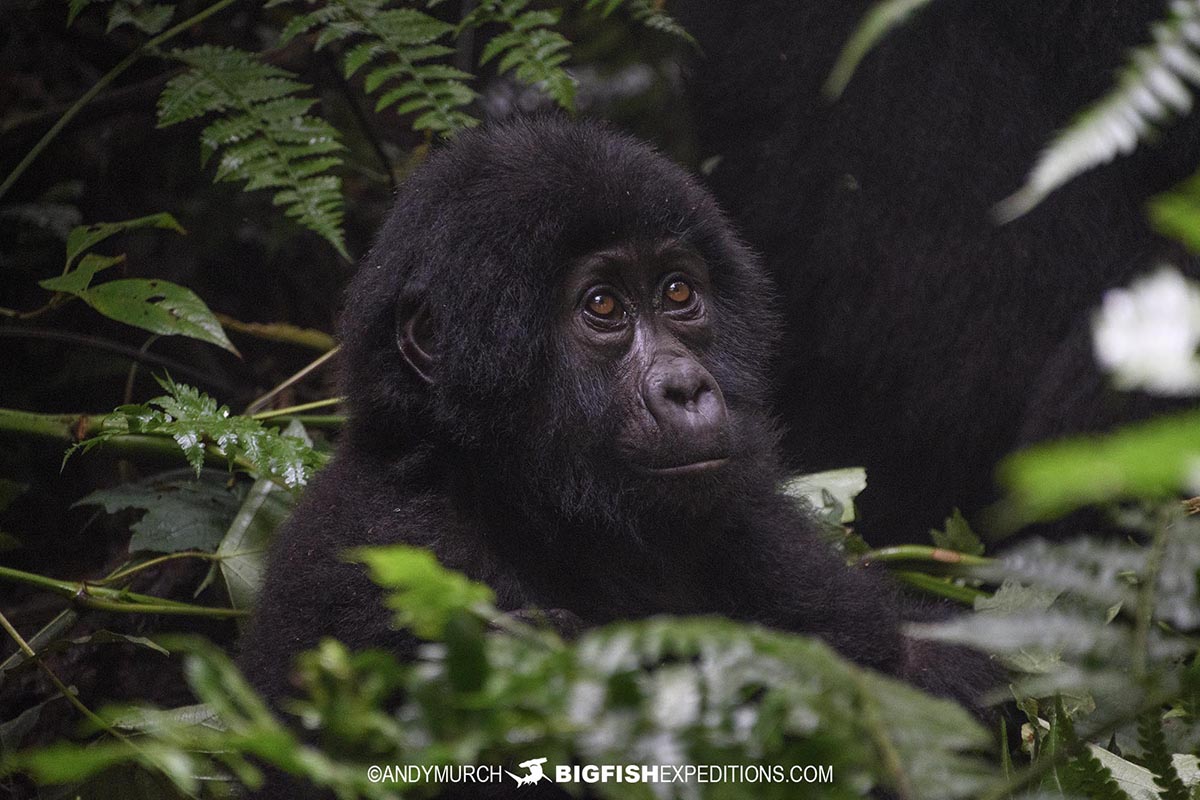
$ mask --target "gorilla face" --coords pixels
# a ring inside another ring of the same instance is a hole
[[[677,236],[620,241],[569,260],[557,277],[545,330],[525,332],[529,358],[546,355],[524,392],[524,403],[494,404],[491,437],[470,447],[465,460],[494,468],[487,479],[504,488],[500,502],[514,502],[525,510],[548,509],[561,518],[629,531],[645,529],[648,521],[673,529],[707,514],[737,483],[733,478],[763,458],[762,436],[769,435],[762,419],[738,413],[710,368],[720,305],[714,278],[704,257]],[[465,330],[466,322],[432,325],[426,305],[401,308],[397,345],[410,370],[443,405],[459,405],[464,401],[438,382],[438,362],[444,358],[437,331]],[[496,292],[497,319],[505,318],[504,292]]]
[[[610,407],[616,432],[612,446],[618,459],[639,475],[664,479],[682,478],[718,470],[727,463],[730,453],[729,415],[721,387],[702,361],[712,340],[711,313],[706,299],[712,291],[707,265],[695,252],[673,238],[652,243],[625,243],[591,253],[571,264],[561,288],[561,326],[565,345],[581,368],[605,375],[614,401]]]
[[[776,327],[769,286],[753,256],[744,249],[711,199],[686,173],[641,143],[600,127],[544,120],[462,137],[409,178],[372,254],[356,280],[343,326],[352,413],[351,434],[362,448],[394,453],[429,447],[459,483],[475,483],[474,502],[509,507],[547,531],[566,521],[629,531],[688,524],[704,516],[774,458],[774,432],[766,412],[766,358]]]

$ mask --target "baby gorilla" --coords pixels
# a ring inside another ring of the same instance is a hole
[[[776,431],[767,407],[766,361],[778,333],[773,291],[757,261],[740,242],[710,196],[686,173],[642,143],[601,126],[546,118],[463,134],[411,175],[351,288],[340,331],[351,419],[331,465],[320,474],[274,545],[258,610],[243,646],[242,664],[253,682],[275,700],[285,693],[292,657],[330,635],[354,647],[383,646],[410,653],[412,640],[390,626],[391,615],[360,567],[339,557],[351,547],[401,542],[430,548],[445,565],[492,586],[503,610],[545,609],[551,619],[589,625],[659,614],[716,614],[820,636],[851,659],[965,699],[981,670],[937,648],[914,647],[902,638],[895,594],[877,575],[849,567],[816,536],[812,520],[777,488],[781,478]]]

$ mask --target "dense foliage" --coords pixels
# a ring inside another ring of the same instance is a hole
[[[328,452],[342,419],[321,368],[337,354],[327,329],[334,292],[397,182],[435,140],[490,117],[549,104],[664,126],[679,54],[693,45],[660,3],[649,0],[481,0],[477,2],[341,0],[157,4],[144,0],[73,0],[51,18],[23,17],[17,28],[34,44],[70,34],[103,52],[73,52],[70,70],[49,62],[60,50],[8,43],[61,106],[24,93],[0,136],[23,145],[0,186],[0,222],[15,234],[5,246],[0,335],[20,343],[1,389],[0,456],[0,625],[11,643],[0,666],[0,788],[19,796],[183,797],[232,794],[274,767],[349,797],[429,796],[438,783],[426,773],[413,783],[372,781],[368,765],[513,765],[535,755],[556,764],[829,766],[833,781],[803,786],[814,797],[853,797],[883,786],[898,797],[1075,796],[1180,800],[1200,793],[1200,501],[1178,502],[1200,491],[1200,418],[1195,411],[1161,417],[1103,437],[1046,444],[1011,457],[1002,474],[1009,493],[986,524],[1007,534],[1087,509],[1122,535],[1025,542],[993,558],[959,514],[925,544],[872,550],[851,531],[861,470],[798,477],[781,489],[812,508],[850,564],[883,563],[908,587],[974,608],[970,615],[916,629],[921,636],[978,647],[1003,658],[1014,679],[998,702],[1018,709],[986,727],[961,708],[845,662],[817,641],[718,619],[656,619],[595,629],[568,643],[544,626],[499,614],[488,589],[440,567],[426,552],[399,547],[353,553],[388,591],[398,622],[426,641],[414,662],[325,642],[296,665],[299,698],[281,719],[247,687],[225,653],[259,588],[264,547]],[[1134,147],[1157,124],[1188,110],[1197,68],[1197,4],[1177,3],[1113,89],[1052,145],[1001,215],[1015,216],[1080,171]],[[1096,351],[1119,387],[1187,397],[1200,394],[1200,290],[1169,269],[1111,296],[1097,316]],[[789,783],[569,784],[607,797],[798,796]],[[874,9],[830,80],[836,91],[872,43],[924,3],[892,0]],[[1163,231],[1193,245],[1200,240],[1197,187],[1185,183],[1151,209]],[[119,151],[130,130],[162,137],[143,153]],[[107,149],[124,153],[117,165],[74,164]],[[301,743],[291,727],[297,720],[316,737]]]

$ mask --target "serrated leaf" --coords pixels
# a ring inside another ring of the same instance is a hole
[[[276,205],[287,205],[286,215],[325,238],[343,256],[349,258],[341,226],[343,202],[340,179],[323,173],[340,165],[342,160],[326,155],[342,149],[336,128],[310,113],[316,99],[296,96],[297,92],[310,88],[294,80],[290,73],[261,61],[256,55],[231,48],[203,46],[173,51],[172,55],[192,68],[169,82],[159,100],[159,127],[214,113],[228,115],[209,124],[201,135],[202,164],[220,152],[214,181],[244,181],[246,190],[284,189],[273,196]],[[321,26],[318,45],[342,13],[314,13],[292,32]]]
[[[336,20],[329,23],[322,28],[314,44],[314,50],[319,51],[333,42],[342,40],[352,36],[366,33],[366,29],[360,22],[353,21]]]
[[[943,530],[930,530],[930,537],[937,547],[973,555],[983,555],[985,549],[983,543],[974,532],[957,507],[946,520]]]
[[[427,44],[446,35],[454,30],[454,26],[415,9],[405,8],[398,8],[380,12],[372,17],[372,28],[376,33],[384,36],[393,43],[406,46]]]
[[[117,28],[127,24],[147,34],[152,35],[159,33],[165,28],[172,18],[175,10],[174,6],[166,5],[145,5],[116,2],[110,12],[106,32],[110,33]]]
[[[387,51],[376,41],[370,40],[355,45],[346,52],[343,62],[343,75],[347,78],[351,77],[366,64]]]
[[[177,443],[199,476],[208,447],[217,455],[226,455],[232,467],[236,463],[258,477],[270,477],[293,489],[304,487],[315,471],[325,464],[327,456],[317,452],[300,438],[278,433],[252,418],[234,415],[229,410],[195,388],[163,378],[156,378],[168,393],[144,404],[120,406],[103,420],[100,429],[68,450],[67,458],[77,450],[88,451],[113,438],[135,433],[170,437]]]
[[[171,553],[186,550],[214,552],[225,536],[228,526],[241,505],[242,494],[225,488],[224,481],[200,480],[187,482],[173,481],[164,483],[150,481],[128,484],[94,492],[75,502],[76,506],[99,505],[110,515],[129,509],[144,510],[145,514],[131,526],[132,534],[129,545],[130,553],[147,552]]]

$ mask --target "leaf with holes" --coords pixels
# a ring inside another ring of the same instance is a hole
[[[125,221],[100,223],[76,227],[68,235],[66,250],[66,262],[69,266],[80,254],[114,235],[128,231],[145,228],[154,228],[171,230],[184,235],[185,230],[171,214],[163,212]]]
[[[98,312],[112,319],[163,335],[184,335],[217,345],[235,354],[239,353],[226,336],[218,321],[202,300],[189,289],[167,281],[152,279],[121,279],[79,292],[76,294]]]

